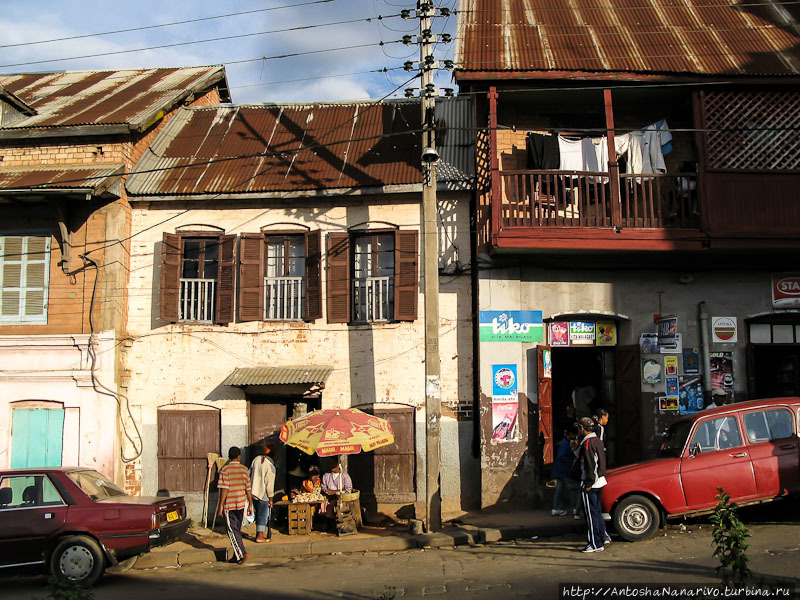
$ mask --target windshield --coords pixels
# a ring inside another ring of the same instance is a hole
[[[660,449],[661,456],[679,457],[686,443],[692,424],[689,420],[676,422],[670,427],[663,443]]]
[[[111,482],[97,471],[78,471],[67,473],[68,477],[74,481],[92,500],[99,500],[127,495],[124,491]]]

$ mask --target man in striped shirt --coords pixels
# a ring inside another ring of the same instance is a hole
[[[229,461],[219,472],[218,486],[221,496],[218,514],[224,517],[226,528],[233,550],[233,562],[244,564],[249,557],[244,546],[241,531],[246,506],[247,514],[252,516],[253,506],[250,475],[247,468],[241,464],[241,449],[235,446],[230,448],[228,453]]]

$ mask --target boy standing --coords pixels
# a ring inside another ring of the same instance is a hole
[[[218,514],[224,518],[226,528],[233,550],[233,561],[240,565],[245,563],[249,557],[245,549],[242,538],[241,531],[246,505],[248,515],[252,515],[253,500],[251,490],[251,482],[248,469],[241,462],[241,450],[234,446],[229,449],[228,455],[229,461],[219,472],[218,486],[221,496]]]
[[[580,443],[579,457],[581,468],[581,487],[588,529],[588,544],[582,552],[588,553],[604,551],[604,543],[610,543],[610,538],[607,533],[603,519],[600,500],[602,489],[606,484],[606,465],[604,445],[594,432],[595,428],[595,421],[590,417],[583,417],[578,420],[580,433],[583,437]]]

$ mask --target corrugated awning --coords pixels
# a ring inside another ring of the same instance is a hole
[[[223,385],[235,386],[239,387],[246,386],[278,385],[283,384],[323,384],[334,368],[327,366],[287,366],[285,367],[267,367],[237,368],[224,380]]]
[[[74,165],[31,167],[12,167],[0,168],[0,194],[33,195],[56,191],[89,194],[93,196],[108,195],[118,198],[121,194],[121,175],[125,173],[124,165],[120,163],[93,165]]]

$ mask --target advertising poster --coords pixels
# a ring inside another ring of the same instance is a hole
[[[663,396],[658,398],[659,404],[659,410],[662,412],[677,412],[679,409],[678,396]]]
[[[591,322],[582,322],[578,321],[569,323],[569,340],[571,346],[586,345],[593,346],[595,342],[595,323]]]
[[[552,347],[563,346],[569,346],[569,323],[565,322],[553,322],[549,324],[550,338],[550,344]]]
[[[517,384],[517,364],[502,364],[500,365],[492,365],[493,388],[492,399],[492,441],[496,443],[509,442],[517,439],[517,415],[518,411]]]
[[[677,317],[673,316],[669,316],[667,317],[662,317],[658,322],[658,345],[663,348],[676,346],[677,341],[678,329],[677,322]]]
[[[701,377],[696,376],[683,376],[679,378],[680,391],[678,395],[679,403],[679,410],[680,414],[685,414],[703,410],[704,406],[704,400]]]
[[[642,333],[640,336],[640,350],[642,354],[654,354],[659,353],[657,334],[653,333]]]
[[[683,350],[683,373],[687,375],[700,373],[699,352],[697,348],[688,348]]]
[[[661,365],[657,360],[651,359],[644,359],[642,362],[642,382],[646,384],[657,384],[662,382],[662,369]]]
[[[732,392],[734,384],[733,367],[733,352],[712,352],[710,355],[710,364],[712,391],[717,390],[721,390],[725,392]]]
[[[664,358],[665,374],[667,376],[676,376],[678,373],[678,357],[675,355],[671,355]]]
[[[616,326],[615,322],[598,321],[596,324],[596,346],[615,346],[617,337]]]
[[[678,377],[665,377],[665,384],[666,394],[669,396],[677,396],[679,393],[679,386]]]
[[[552,356],[550,350],[544,349],[542,353],[543,370],[542,377],[548,379],[552,378]]]
[[[772,273],[772,293],[773,307],[780,309],[800,307],[800,273]]]
[[[541,311],[479,311],[479,337],[481,342],[543,342],[543,324]]]
[[[682,334],[679,333],[674,336],[674,342],[664,346],[659,345],[658,351],[663,354],[682,354]]]
[[[712,343],[734,343],[738,341],[737,322],[736,317],[712,317],[711,323],[712,335]]]

